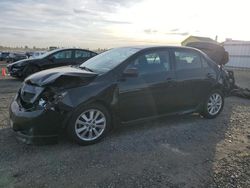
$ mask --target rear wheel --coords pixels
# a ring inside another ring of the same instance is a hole
[[[221,92],[217,90],[212,92],[208,95],[208,96],[203,106],[203,108],[201,114],[204,117],[210,119],[214,118],[219,115],[223,108],[224,104],[224,98]]]
[[[111,120],[110,115],[106,108],[101,105],[97,104],[90,104],[92,105],[85,106],[78,109],[74,114],[70,121],[70,123],[67,129],[68,134],[72,140],[76,142],[81,145],[86,145],[93,144],[99,141],[107,134],[110,129],[111,125]]]

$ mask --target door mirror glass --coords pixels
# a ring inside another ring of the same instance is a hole
[[[137,68],[128,68],[123,72],[123,76],[126,77],[137,77],[138,76],[138,72]]]

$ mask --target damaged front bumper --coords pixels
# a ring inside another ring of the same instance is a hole
[[[15,67],[7,66],[8,71],[11,76],[16,77],[21,77],[23,75],[23,71],[24,67]]]
[[[10,115],[10,123],[12,127],[16,134],[17,139],[28,144],[51,144],[57,142],[57,138],[62,126],[63,118],[63,114],[54,110],[50,109],[41,108],[41,107],[34,108],[30,110],[25,109],[18,101],[20,97],[16,97],[14,101],[11,103],[9,111]]]
[[[41,71],[26,78],[12,103],[11,103],[9,111],[10,115],[10,121],[14,130],[17,134],[18,139],[29,144],[34,143],[40,144],[44,140],[49,143],[56,141],[58,135],[66,126],[73,112],[74,108],[86,99],[79,101],[79,99],[75,97],[74,88],[87,85],[93,79],[98,75],[96,74],[69,67],[63,67],[65,68],[52,69]]]

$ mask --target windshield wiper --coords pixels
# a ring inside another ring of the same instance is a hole
[[[87,66],[81,67],[80,65],[80,68],[86,70],[90,72],[95,72],[89,68],[85,67]]]

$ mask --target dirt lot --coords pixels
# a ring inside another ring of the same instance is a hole
[[[112,133],[100,143],[91,146],[83,147],[73,144],[61,136],[59,144],[47,146],[28,146],[16,141],[7,123],[8,115],[7,109],[11,99],[21,83],[14,79],[6,78],[0,80],[0,187],[250,187],[250,100],[232,97],[226,99],[224,110],[220,116],[212,120],[204,120],[196,114],[187,116],[173,117],[122,127]],[[250,71],[236,71],[236,79],[241,86],[250,88]]]

